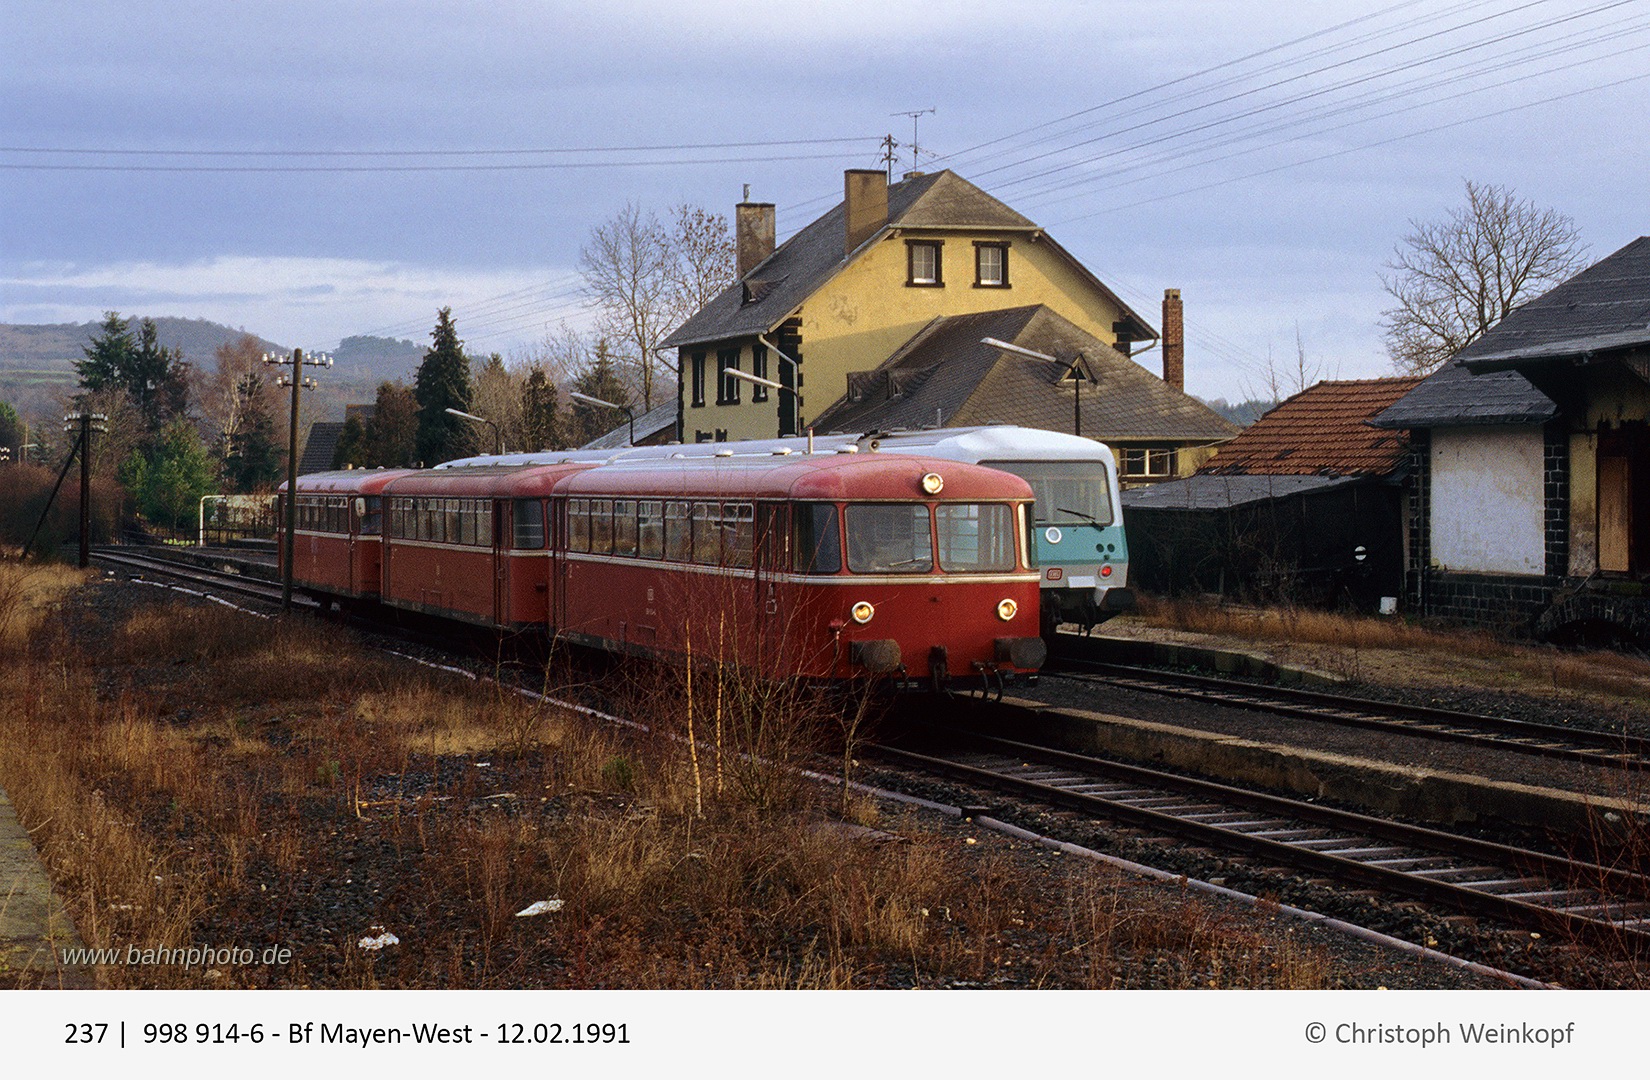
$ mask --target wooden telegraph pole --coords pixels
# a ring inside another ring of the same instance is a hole
[[[263,361],[267,364],[292,366],[292,375],[280,375],[277,380],[277,385],[291,388],[289,427],[289,446],[285,506],[285,532],[282,557],[282,610],[290,609],[293,583],[294,538],[296,524],[296,487],[298,452],[298,420],[301,388],[315,389],[318,385],[313,378],[300,375],[302,366],[331,367],[334,359],[328,354],[314,352],[306,358],[301,349],[295,349],[289,358],[275,354],[264,354]]]

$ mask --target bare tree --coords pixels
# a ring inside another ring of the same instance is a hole
[[[726,218],[687,203],[672,207],[670,227],[635,203],[627,203],[621,211],[594,229],[580,254],[579,266],[588,294],[598,305],[596,334],[607,339],[624,368],[634,373],[645,411],[652,408],[655,377],[673,373],[673,365],[656,357],[657,346],[675,326],[698,310],[734,280],[735,248]]]
[[[1398,304],[1382,314],[1387,347],[1396,371],[1424,375],[1481,336],[1520,303],[1561,282],[1585,266],[1585,247],[1571,218],[1518,197],[1510,188],[1466,182],[1467,204],[1451,211],[1444,220],[1429,223],[1411,222],[1412,231],[1395,251],[1381,282]]]
[[[653,352],[673,324],[671,277],[672,256],[670,237],[653,213],[632,202],[610,219],[595,227],[580,254],[579,267],[590,295],[599,305],[597,321],[600,332],[619,347],[621,359],[634,366],[638,373],[644,409],[651,409],[656,360]]]

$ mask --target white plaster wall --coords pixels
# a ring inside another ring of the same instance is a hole
[[[1498,427],[1443,428],[1432,430],[1431,544],[1433,564],[1454,571],[1538,575],[1545,572],[1543,508],[1543,436],[1539,425]]]

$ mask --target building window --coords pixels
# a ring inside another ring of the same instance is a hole
[[[1170,448],[1129,447],[1122,450],[1121,473],[1122,478],[1149,479],[1159,479],[1174,476],[1176,469],[1176,449]]]
[[[705,403],[705,365],[706,357],[703,352],[696,352],[691,355],[691,407],[703,407]]]
[[[753,346],[753,366],[752,373],[760,378],[768,378],[767,347],[760,344]],[[753,384],[752,395],[753,404],[767,401],[769,392],[767,387],[757,384]]]
[[[1009,246],[1005,243],[989,243],[979,242],[975,244],[976,266],[976,287],[997,288],[1009,288],[1007,253]]]
[[[740,399],[739,388],[742,381],[726,374],[730,370],[739,370],[739,349],[719,350],[717,356],[718,386],[717,405],[739,404]]]
[[[908,259],[908,286],[919,287],[943,287],[941,253],[942,243],[938,241],[907,241]]]

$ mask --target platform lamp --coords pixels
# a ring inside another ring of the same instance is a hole
[[[291,408],[289,422],[289,448],[287,477],[286,522],[283,558],[282,589],[282,610],[290,610],[293,581],[294,540],[296,524],[296,497],[298,422],[300,393],[303,388],[315,389],[318,385],[314,378],[301,375],[301,368],[305,366],[330,368],[333,364],[333,356],[323,353],[313,353],[306,357],[301,349],[295,349],[289,357],[278,354],[264,354],[263,361],[266,365],[290,365],[293,373],[279,375],[277,385],[291,388]]]
[[[590,396],[576,391],[568,391],[568,396],[575,400],[586,404],[625,412],[629,425],[629,445],[635,446],[634,416],[632,407],[627,405],[621,405]]]
[[[1087,371],[1087,358],[1080,349],[1069,361],[994,338],[987,337],[981,339],[982,344],[1027,357],[1066,367],[1068,372],[1060,381],[1071,378],[1074,388],[1074,401],[1073,434],[1081,437],[1080,391],[1082,383],[1094,381]]]
[[[444,409],[444,413],[474,422],[489,425],[493,430],[496,456],[502,456],[504,452],[500,427],[497,423],[484,417],[449,407]]]

